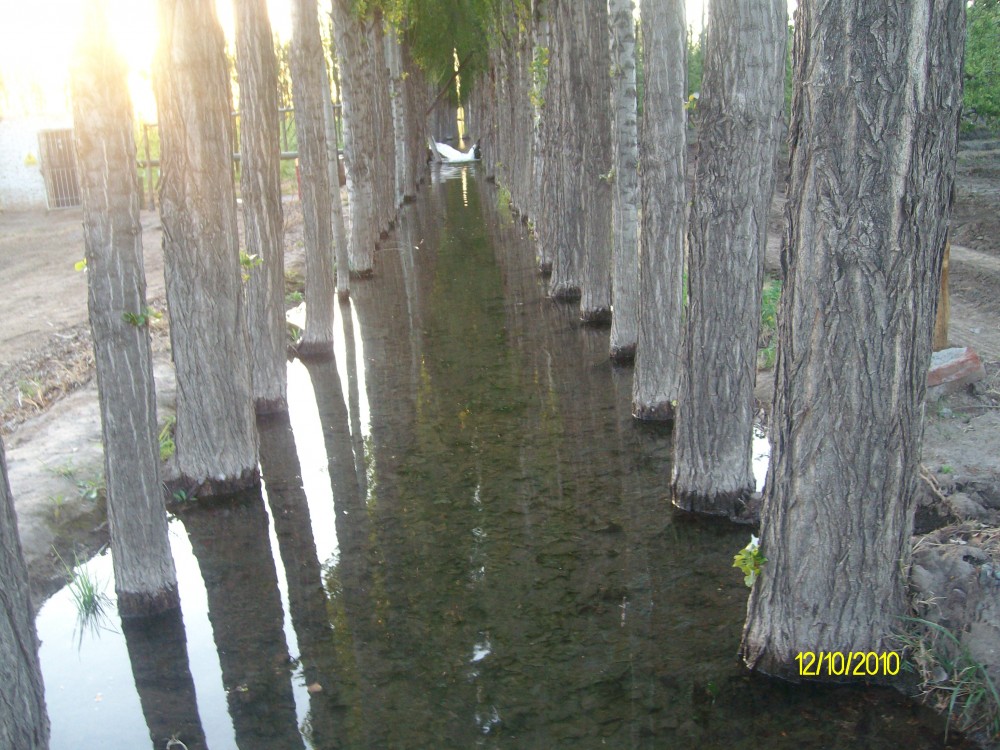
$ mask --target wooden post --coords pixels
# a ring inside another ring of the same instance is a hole
[[[941,278],[933,338],[933,350],[938,351],[949,347],[948,334],[950,315],[949,276],[950,246],[950,233],[946,238],[941,274]]]

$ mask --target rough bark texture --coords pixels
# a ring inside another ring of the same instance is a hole
[[[427,136],[425,112],[428,105],[426,79],[424,73],[413,59],[405,39],[402,45],[403,68],[405,77],[403,88],[407,101],[406,116],[407,160],[404,187],[404,199],[409,200],[416,197],[417,187],[427,178]]]
[[[247,255],[260,257],[262,265],[247,272],[247,317],[249,329],[254,332],[251,342],[251,374],[256,412],[263,413],[287,410],[286,358],[287,336],[284,314],[284,280],[283,213],[281,203],[277,71],[271,28],[265,0],[235,0],[237,63],[240,91],[240,112],[241,191]]]
[[[328,156],[328,183],[330,187],[331,219],[332,237],[335,250],[336,266],[336,285],[338,298],[342,300],[348,298],[350,293],[349,253],[341,197],[338,171],[339,161],[339,151],[332,99],[328,94],[324,99],[324,115]],[[324,91],[329,91],[329,80],[324,66]]]
[[[299,161],[306,263],[306,324],[297,350],[302,357],[332,352],[335,284],[331,224],[331,200],[324,102],[330,96],[320,35],[316,0],[295,0],[292,4],[293,28],[290,60],[298,137]]]
[[[685,57],[686,41],[683,3],[678,0],[647,0],[642,7],[645,94],[640,132],[640,155],[642,212],[640,233],[639,298],[639,331],[633,389],[633,414],[641,420],[672,420],[680,385],[683,287],[685,200],[685,120],[683,108],[685,85]]]
[[[381,11],[376,5],[372,10],[370,19],[366,19],[366,29],[368,34],[366,71],[369,79],[367,90],[374,100],[375,122],[376,131],[372,134],[377,147],[374,151],[375,179],[375,212],[376,230],[380,238],[385,238],[396,222],[398,204],[395,200],[395,147],[392,105],[390,95],[391,86],[390,75],[385,58],[385,30]]]
[[[551,248],[552,273],[550,295],[556,299],[573,300],[579,298],[581,320],[590,323],[604,323],[610,321],[611,245],[611,196],[608,173],[612,165],[609,60],[606,1],[588,0],[584,2],[554,2],[546,98],[548,135],[546,169],[552,168],[551,215],[551,225],[543,229],[543,242]]]
[[[533,160],[535,140],[533,134],[535,120],[531,97],[533,34],[525,16],[512,6],[499,20],[498,42],[490,51],[490,75],[476,85],[488,88],[486,95],[493,105],[488,114],[493,118],[485,144],[485,152],[493,161],[491,168],[497,180],[510,194],[510,208],[524,219],[533,214],[532,193]]]
[[[222,32],[210,1],[160,0],[160,38],[155,79],[161,139],[161,206],[167,299],[170,313],[172,349],[177,380],[176,460],[182,486],[203,496],[234,491],[259,483],[248,344],[238,246],[235,195],[232,170],[229,90]]]
[[[610,61],[608,38],[608,17],[606,0],[587,0],[572,4],[574,15],[574,41],[578,48],[570,59],[574,86],[573,99],[577,110],[576,125],[582,132],[581,152],[577,155],[577,167],[582,170],[582,189],[581,198],[583,213],[580,316],[585,323],[600,324],[610,323],[611,315],[612,201],[611,176],[613,172]]]
[[[4,447],[0,438],[0,747],[30,750],[43,750],[49,747],[49,722],[45,707],[44,690],[38,657],[38,643],[29,591],[27,569],[24,561],[12,496],[8,481]]]
[[[713,0],[699,107],[701,124],[695,187],[689,221],[688,246],[688,303],[685,322],[681,393],[678,404],[674,465],[674,504],[687,510],[737,518],[755,487],[751,457],[757,351],[764,255],[783,100],[787,10],[784,0]]]
[[[140,217],[141,190],[138,183],[131,103],[128,93],[125,64],[108,42],[106,19],[97,11],[88,19],[86,40],[79,51],[74,68],[73,89],[74,128],[83,202],[83,222],[87,266],[89,315],[93,339],[101,415],[108,514],[119,613],[124,617],[150,615],[179,605],[176,575],[167,535],[167,524],[159,471],[160,462],[151,346],[145,318],[125,319],[125,315],[142,316],[147,312]]]
[[[638,205],[639,201],[638,144],[634,4],[634,0],[608,0],[612,83],[611,103],[614,120],[612,131],[614,178],[612,185],[613,238],[612,287],[613,316],[610,337],[610,356],[614,361],[627,362],[634,358],[638,336]]]
[[[779,316],[779,343],[772,432],[772,453],[762,517],[761,550],[768,560],[750,598],[741,652],[749,665],[767,673],[797,677],[795,655],[801,651],[883,651],[904,610],[903,583],[909,556],[922,431],[922,409],[950,191],[953,182],[963,54],[964,4],[961,0],[899,0],[873,5],[859,0],[835,5],[808,0],[799,4],[795,33],[795,94],[790,134],[792,149],[788,227],[781,260],[786,280]]]
[[[390,89],[389,93],[391,108],[394,151],[394,199],[397,206],[402,204],[405,196],[407,157],[407,146],[406,131],[408,102],[404,94],[404,89],[402,52],[399,37],[400,32],[387,25],[383,33],[384,56],[389,76]]]
[[[374,106],[364,67],[367,56],[368,39],[364,23],[354,17],[351,0],[333,0],[334,44],[339,65],[340,74],[345,165],[351,222],[349,244],[350,272],[362,276],[373,273],[375,244],[378,234],[375,222],[375,197],[373,157],[378,147],[374,140],[375,126]]]

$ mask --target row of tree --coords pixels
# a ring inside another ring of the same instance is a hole
[[[748,461],[762,259],[780,116],[786,20],[781,0],[712,0],[706,49],[696,187],[685,217],[684,22],[680,0],[646,0],[642,7],[645,94],[643,119],[637,123],[630,4],[602,0],[494,3],[333,3],[334,37],[341,78],[351,230],[335,274],[331,256],[339,199],[330,175],[329,96],[314,0],[296,0],[292,68],[301,162],[309,313],[300,355],[330,356],[335,277],[346,295],[349,273],[372,273],[374,241],[394,220],[396,205],[415,188],[428,91],[419,74],[466,60],[474,88],[469,109],[483,139],[486,169],[507,187],[515,204],[536,226],[541,267],[550,271],[552,297],[578,301],[582,321],[613,324],[612,356],[635,359],[634,412],[641,418],[677,418],[674,500],[686,509],[736,516],[753,489]],[[879,650],[901,612],[922,425],[921,409],[961,103],[964,3],[959,0],[817,3],[802,1],[795,24],[795,89],[790,130],[791,165],[771,463],[762,517],[762,548],[769,561],[751,596],[743,649],[748,663],[773,673],[793,675],[797,651]],[[163,152],[161,206],[172,344],[178,382],[177,439],[178,492],[204,496],[253,486],[259,481],[255,412],[284,408],[284,353],[279,341],[281,227],[274,156],[277,152],[274,56],[263,0],[237,0],[238,60],[245,130],[243,189],[249,250],[240,256],[233,177],[228,84],[222,37],[211,1],[161,0],[156,86]],[[155,420],[131,128],[121,64],[108,54],[98,13],[76,87],[77,128],[84,180],[90,296],[106,448],[109,512],[120,605],[126,617],[177,606],[155,451]],[[448,34],[432,22],[446,5],[454,11]],[[3,602],[8,619],[31,616]]]
[[[801,651],[884,650],[904,608],[903,590],[917,486],[925,386],[961,108],[965,4],[960,0],[800,2],[794,25],[794,92],[789,133],[790,162],[771,457],[761,519],[761,549],[768,562],[751,595],[743,649],[748,664],[774,674],[797,676],[794,658]],[[684,14],[679,0],[642,0],[644,101],[637,130],[631,2],[550,2],[512,5],[495,17],[497,40],[469,105],[483,137],[485,169],[509,190],[514,205],[536,229],[540,267],[551,270],[551,295],[579,301],[582,321],[604,321],[613,308],[611,357],[635,360],[633,409],[637,418],[676,418],[672,497],[681,509],[745,518],[754,487],[750,453],[763,261],[782,115],[787,19],[781,0],[711,0],[699,108],[700,127],[694,193],[685,195]]]
[[[226,494],[259,484],[256,415],[286,410],[283,231],[279,170],[277,65],[265,0],[236,0],[237,64],[241,106],[241,194],[244,210],[245,250],[241,252],[231,155],[230,84],[222,33],[212,0],[158,2],[160,39],[154,77],[161,137],[161,212],[172,351],[177,378],[176,462],[179,476],[171,486],[177,498]],[[109,521],[119,610],[123,617],[143,617],[178,607],[176,577],[169,547],[160,472],[149,322],[154,314],[146,304],[135,149],[125,67],[109,40],[103,2],[90,2],[73,80],[74,120],[83,191],[90,310],[104,438]],[[295,0],[290,62],[298,134],[306,250],[308,319],[298,354],[323,359],[332,356],[334,289],[347,296],[350,274],[371,274],[375,242],[391,225],[401,199],[413,195],[420,180],[424,111],[432,90],[396,30],[384,24],[380,8],[362,14],[349,0],[333,2],[335,53],[341,75],[351,233],[348,241],[341,207],[330,91],[316,0]],[[0,529],[3,533],[2,659],[4,712],[0,745],[21,748],[47,747],[48,728],[25,576],[1,448]]]

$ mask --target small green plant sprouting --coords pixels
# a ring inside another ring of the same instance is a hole
[[[74,265],[74,269],[78,272],[85,272],[87,269],[87,261],[85,257],[84,259],[77,261]]]
[[[759,537],[752,535],[750,543],[735,555],[733,567],[740,569],[744,574],[744,581],[747,587],[752,587],[756,579],[760,573],[763,565],[767,562],[759,547]]]
[[[38,381],[34,379],[18,380],[18,397],[19,405],[27,404],[41,410],[46,406],[45,391],[44,386]]]
[[[291,305],[298,305],[304,301],[304,296],[302,292],[298,290],[287,293],[285,296],[285,300],[286,304]]]
[[[54,467],[47,467],[49,471],[56,475],[74,482],[77,469],[71,460],[66,462]]]
[[[547,84],[549,61],[549,48],[540,46],[535,48],[532,60],[530,64],[531,84],[529,91],[529,100],[535,109],[539,110],[544,108],[545,100],[544,95]]]
[[[151,321],[163,317],[161,313],[147,306],[143,308],[141,312],[136,313],[132,312],[123,312],[123,319],[124,321],[136,327],[142,327],[148,325]]]
[[[762,289],[762,301],[758,345],[757,368],[763,370],[767,370],[773,367],[776,360],[777,338],[777,313],[782,287],[779,279],[766,279]]]
[[[190,491],[182,489],[177,489],[170,494],[173,502],[181,504],[195,501],[197,498],[196,491]]]
[[[251,272],[263,264],[263,259],[259,256],[255,254],[252,255],[240,250],[239,260],[242,269],[241,276],[244,283],[249,280]]]
[[[942,464],[939,470],[941,474],[954,474],[954,467],[948,464]]]
[[[89,479],[76,480],[76,485],[80,499],[92,502],[96,502],[105,495],[106,489],[105,483],[103,478],[99,473],[93,477]]]
[[[48,496],[48,500],[52,506],[52,511],[53,519],[57,524],[60,520],[62,509],[66,502],[66,496],[62,494],[57,494]]]
[[[175,453],[176,447],[174,439],[174,430],[176,423],[176,417],[172,415],[165,419],[158,435],[159,453],[161,461],[167,461]]]
[[[1000,694],[983,664],[976,660],[955,634],[939,624],[919,617],[901,617],[908,624],[907,633],[895,637],[906,652],[905,666],[916,673],[920,679],[923,698],[937,707],[938,711],[947,711],[946,742],[948,729],[954,724],[963,732],[985,730],[992,739],[1000,735]]]

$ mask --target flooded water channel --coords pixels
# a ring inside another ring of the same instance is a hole
[[[943,748],[943,722],[889,690],[792,686],[748,675],[736,656],[748,593],[732,557],[749,539],[749,530],[674,516],[666,501],[671,439],[662,428],[634,423],[630,415],[631,371],[613,369],[608,360],[608,332],[580,327],[572,308],[548,302],[524,228],[497,206],[496,192],[466,167],[424,189],[380,252],[376,278],[355,283],[350,304],[338,308],[336,357],[328,362],[289,363],[290,417],[260,423],[263,492],[179,511],[169,527],[180,580],[182,614],[123,628],[114,611],[95,628],[75,629],[76,610],[66,589],[53,596],[37,615],[54,750],[163,748],[224,750],[524,748]],[[105,553],[86,564],[113,597],[110,561]]]

